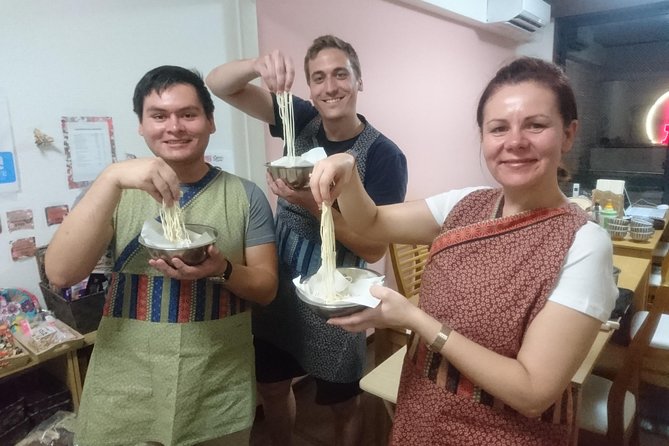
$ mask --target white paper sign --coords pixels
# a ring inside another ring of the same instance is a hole
[[[83,187],[91,183],[105,167],[115,161],[115,153],[112,122],[110,117],[63,117],[61,121],[64,137],[64,143],[68,165],[68,181],[71,188]]]

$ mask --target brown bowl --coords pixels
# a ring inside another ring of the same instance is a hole
[[[193,266],[200,264],[208,257],[208,249],[210,245],[214,244],[217,238],[218,234],[216,230],[210,226],[193,224],[185,224],[187,229],[196,233],[201,234],[209,231],[214,236],[214,240],[205,242],[195,243],[188,247],[172,248],[155,247],[148,244],[140,234],[138,242],[146,248],[153,259],[164,259],[168,264],[172,265],[171,258],[178,258],[188,265]]]
[[[293,189],[300,189],[308,187],[311,173],[313,169],[313,166],[286,167],[280,166],[273,166],[269,163],[266,163],[267,171],[269,172],[273,179],[282,179],[287,185]]]

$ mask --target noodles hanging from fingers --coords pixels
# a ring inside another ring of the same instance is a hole
[[[330,302],[335,301],[340,299],[335,289],[336,257],[336,243],[334,225],[331,207],[328,203],[323,202],[321,209],[320,233],[321,237],[321,266],[325,301]]]
[[[191,242],[190,238],[186,229],[184,220],[181,208],[178,202],[175,202],[173,206],[167,207],[163,201],[160,211],[160,217],[164,236],[168,240],[174,243],[178,246],[189,246]]]
[[[283,134],[286,147],[286,155],[289,157],[295,157],[295,134],[293,106],[293,97],[291,93],[285,91],[276,94],[278,108],[280,117],[281,117],[283,126]]]

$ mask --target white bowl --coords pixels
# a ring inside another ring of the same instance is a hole
[[[651,229],[650,231],[638,230],[630,230],[629,232],[630,238],[634,241],[646,241],[652,237],[655,231]]]
[[[630,225],[630,229],[633,230],[638,228],[639,229],[644,229],[648,228],[652,230],[653,228],[653,223],[650,221],[642,218],[636,217],[631,219]]]
[[[615,240],[620,240],[624,239],[628,232],[627,229],[617,230],[619,229],[613,229],[610,227],[607,228],[611,238]]]
[[[607,226],[607,230],[612,231],[622,231],[627,232],[629,228],[629,226],[609,223]]]
[[[628,217],[615,217],[608,220],[608,224],[609,226],[614,225],[620,226],[629,227],[630,223],[630,218]]]

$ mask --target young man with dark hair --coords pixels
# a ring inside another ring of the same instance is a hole
[[[315,378],[317,386],[316,403],[330,405],[333,411],[337,444],[356,445],[361,441],[362,423],[359,381],[362,376],[365,359],[366,341],[364,334],[351,334],[329,325],[296,297],[292,278],[314,274],[320,265],[319,209],[309,190],[292,190],[282,181],[268,177],[269,188],[278,196],[276,224],[280,264],[279,292],[273,304],[254,311],[253,325],[258,385],[273,442],[277,446],[290,446],[296,408],[291,386],[292,378],[308,373]],[[354,154],[367,191],[378,205],[404,201],[407,183],[406,157],[396,145],[372,126],[357,110],[357,95],[363,88],[358,56],[350,44],[334,36],[326,35],[315,39],[305,58],[305,69],[311,102],[294,97],[295,144],[297,156],[316,146],[322,146],[328,155],[343,152]],[[294,77],[293,62],[278,50],[258,58],[229,62],[214,69],[205,79],[213,93],[240,110],[269,124],[272,135],[283,138],[282,121],[277,107],[276,92],[290,91]],[[361,266],[381,259],[388,247],[359,236],[349,228],[337,210],[333,208],[337,247],[337,266]],[[266,89],[249,82],[259,77],[264,81]]]
[[[86,278],[104,252],[110,247],[114,264],[105,307],[87,374],[78,419],[76,442],[80,445],[131,445],[142,443],[169,445],[248,445],[255,408],[255,383],[249,302],[265,305],[273,299],[277,288],[277,262],[272,211],[262,191],[253,183],[207,164],[203,157],[214,129],[213,102],[199,74],[176,66],[162,66],[149,71],[136,86],[133,104],[139,119],[139,131],[156,157],[135,159],[112,164],[101,173],[53,237],[46,254],[46,268],[50,281],[61,288]],[[158,217],[161,204],[171,206],[178,202],[186,222],[207,225],[217,229],[219,237],[208,250],[208,256],[200,265],[190,266],[175,257],[169,262],[153,259],[137,240],[145,220]]]

